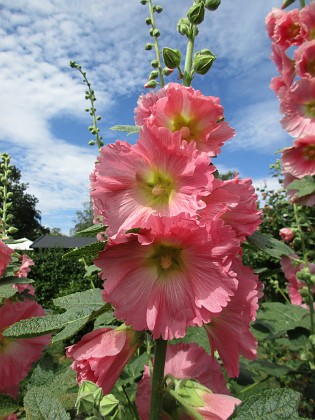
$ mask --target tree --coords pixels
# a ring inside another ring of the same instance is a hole
[[[80,231],[85,229],[93,225],[93,210],[92,203],[91,201],[83,203],[83,207],[84,207],[82,211],[76,211],[76,219],[74,220],[75,224],[73,228],[70,231],[70,235],[75,235]]]
[[[11,199],[12,205],[10,212],[13,217],[10,223],[19,230],[13,235],[14,240],[25,237],[29,239],[34,240],[41,235],[49,233],[49,229],[42,226],[41,223],[41,212],[35,208],[39,200],[34,196],[26,192],[29,184],[21,182],[21,171],[12,164],[10,168],[11,172],[8,178],[8,190],[14,194]],[[0,196],[0,208],[2,205],[2,200]]]

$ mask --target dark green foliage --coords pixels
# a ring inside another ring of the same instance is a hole
[[[62,257],[66,252],[64,249],[54,249],[40,250],[29,254],[35,264],[32,268],[30,276],[35,281],[36,295],[38,302],[46,308],[53,308],[52,299],[72,293],[86,290],[91,288],[92,284],[97,287],[101,287],[102,283],[96,273],[88,277],[84,277],[86,273],[84,263],[76,259],[63,259]]]
[[[91,201],[87,202],[85,202],[83,206],[83,210],[80,210],[76,212],[76,220],[74,220],[75,225],[74,226],[70,231],[70,235],[76,235],[77,233],[90,227],[93,225],[93,209]]]

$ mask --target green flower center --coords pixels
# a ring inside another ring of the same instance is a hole
[[[304,110],[305,116],[309,117],[310,118],[315,118],[315,101],[312,101],[305,104],[304,105]]]
[[[164,207],[169,205],[170,201],[175,190],[175,185],[174,181],[172,177],[161,171],[157,170],[153,170],[147,174],[141,177],[138,177],[138,181],[140,189],[144,194],[146,204],[152,207]]]
[[[303,149],[303,155],[306,160],[315,160],[315,145],[308,145],[310,146],[305,146]]]
[[[172,120],[171,121],[169,127],[172,132],[180,131],[182,135],[182,139],[187,141],[188,143],[192,140],[197,141],[200,133],[200,129],[198,126],[198,121],[197,121],[193,118],[185,118],[183,115],[179,114]]]
[[[179,271],[183,269],[183,261],[182,248],[174,244],[166,243],[160,243],[153,246],[153,250],[148,257],[147,260],[148,265],[156,269],[160,277],[161,276],[165,276],[168,272]]]

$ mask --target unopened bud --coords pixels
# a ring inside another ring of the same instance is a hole
[[[162,73],[163,71],[163,75],[168,76],[173,73],[174,70],[167,67],[164,67]]]
[[[147,18],[146,18],[145,22],[147,25],[151,25],[152,23],[151,19],[149,17]]]
[[[155,88],[157,86],[157,82],[154,80],[150,80],[143,86],[146,88]]]
[[[157,60],[152,60],[151,62],[151,66],[154,68],[158,68],[158,64],[159,65]]]
[[[9,228],[7,232],[10,234],[14,234],[19,231],[18,230],[18,229],[12,226],[10,227]]]
[[[153,44],[149,43],[148,42],[145,46],[145,50],[152,50],[153,46]]]
[[[160,6],[156,5],[157,6],[153,6],[153,11],[157,13],[161,13],[163,10],[164,9]]]
[[[151,72],[149,76],[149,80],[153,80],[158,78],[159,74],[160,73],[156,70],[155,70],[151,71]]]
[[[281,8],[282,10],[289,6],[295,2],[295,0],[284,0],[282,4],[281,3]]]
[[[207,73],[211,67],[216,57],[210,50],[205,49],[198,52],[195,54],[193,62],[193,66],[195,73],[203,75]]]
[[[189,37],[191,34],[190,22],[188,18],[182,18],[178,21],[177,28],[178,32],[182,35],[185,35]]]
[[[165,64],[168,68],[173,69],[179,67],[181,60],[181,54],[179,50],[175,49],[167,48],[168,47],[164,48],[163,48],[162,52],[163,58]]]
[[[202,3],[198,3],[200,4],[194,4],[189,10],[187,14],[187,16],[190,22],[191,23],[195,25],[201,24],[204,19],[205,9],[205,5]]]
[[[160,35],[160,31],[158,29],[154,29],[153,32],[153,36],[155,37],[159,37]]]
[[[88,143],[89,146],[91,146],[95,145],[95,141],[94,140],[90,140]]]
[[[206,0],[205,3],[205,8],[210,11],[214,11],[220,6],[221,2],[221,0]]]
[[[140,3],[140,4],[145,5],[147,4],[147,0],[141,0]]]

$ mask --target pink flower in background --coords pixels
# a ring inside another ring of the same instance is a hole
[[[290,174],[295,177],[300,179],[306,176],[311,176],[315,175],[315,135],[311,135],[296,139],[293,143],[293,146],[288,148],[283,149],[282,154],[282,163],[283,171]]]
[[[294,83],[290,89],[281,89],[280,104],[280,110],[285,116],[282,118],[281,123],[283,127],[291,136],[298,137],[314,135],[315,129],[315,78],[310,79],[304,78]]]
[[[238,287],[234,295],[231,300],[221,313],[211,319],[211,322],[205,325],[206,330],[209,338],[212,354],[217,350],[219,354],[227,373],[231,377],[237,377],[239,374],[239,356],[242,355],[249,359],[254,359],[256,356],[257,341],[250,331],[250,322],[255,320],[258,307],[258,299],[262,296],[260,283],[257,276],[249,267],[243,266],[240,259],[235,259],[231,268],[236,272],[238,281]]]
[[[298,258],[297,254],[293,254],[289,257],[282,257],[280,262],[281,264],[281,268],[285,276],[288,281],[288,291],[290,299],[292,304],[300,306],[304,305],[303,299],[301,295],[301,289],[307,287],[305,282],[297,278],[297,273],[305,267],[305,264],[301,263],[297,263],[295,262]],[[315,274],[315,264],[309,263],[309,269],[311,274]],[[312,288],[312,292],[315,293],[315,284]]]
[[[110,240],[106,249],[100,253],[94,264],[102,269],[100,275],[104,282],[103,301],[110,302],[115,308],[115,317],[123,320],[137,330],[151,329],[154,339],[161,337],[165,339],[179,338],[185,335],[187,326],[209,322],[212,315],[220,312],[228,303],[236,288],[237,284],[234,273],[229,270],[231,261],[239,251],[239,243],[230,227],[223,225],[223,221],[218,220],[201,228],[195,221],[187,219],[185,213],[174,217],[152,217],[148,220],[147,229],[140,229],[139,233],[121,234],[116,239]]]
[[[272,44],[272,53],[271,58],[274,62],[282,78],[281,80],[284,82],[287,87],[290,87],[294,79],[295,75],[295,69],[293,60],[289,58],[284,50],[276,44]]]
[[[107,328],[99,328],[87,334],[77,343],[67,348],[66,353],[67,357],[73,360],[71,367],[77,371],[77,380],[80,385],[85,380],[92,381],[102,388],[104,394],[108,394],[111,390],[122,371],[143,341],[144,337],[143,333],[138,333],[129,328],[121,328],[117,329]]]
[[[281,76],[276,76],[272,78],[269,86],[280,98],[281,96],[282,90],[284,93],[286,92],[287,84],[286,84]]]
[[[305,205],[311,207],[315,205],[315,194],[310,194],[302,197],[298,197],[297,194],[297,190],[289,188],[287,188],[289,184],[290,184],[294,181],[300,179],[295,177],[291,174],[286,172],[284,172],[283,186],[287,189],[287,193],[291,198],[290,197],[291,202],[297,204],[301,205]]]
[[[301,33],[300,16],[298,9],[294,9],[288,12],[280,13],[273,9],[269,18],[269,14],[266,19],[267,31],[271,38],[273,42],[280,46],[281,48],[286,49],[294,45],[299,45],[303,42],[303,38]]]
[[[313,1],[308,5],[305,6],[307,7],[302,8],[300,12],[300,16],[301,32],[305,40],[311,40],[315,39],[315,4]]]
[[[30,267],[34,265],[34,264],[33,260],[26,255],[22,255],[21,258],[22,260],[21,265],[17,273],[16,272],[16,276],[21,278],[23,277],[27,277],[29,272],[31,271],[31,269]]]
[[[0,276],[2,276],[6,268],[10,262],[11,260],[11,255],[14,251],[14,250],[8,247],[4,242],[0,240]]]
[[[212,157],[220,153],[220,148],[224,142],[234,136],[235,132],[227,123],[222,121],[224,117],[224,110],[220,103],[219,98],[210,96],[206,97],[201,92],[190,87],[185,87],[179,84],[174,83],[170,83],[165,91],[166,95],[157,100],[151,108],[151,115],[147,120],[150,124],[159,127],[166,127],[172,132],[179,132],[182,139],[188,142],[194,141],[198,150],[206,152]]]
[[[153,127],[150,131],[147,127],[140,134],[139,144],[132,146],[125,142],[116,141],[116,143],[106,146],[102,149],[91,180],[91,195],[96,215],[102,214],[105,224],[109,225],[108,231],[109,236],[115,235],[118,231],[142,226],[151,215],[166,216],[174,216],[182,212],[186,212],[192,217],[197,215],[197,211],[206,205],[200,198],[208,193],[212,186],[214,167],[209,168],[209,158],[204,154],[197,152],[194,144],[180,143],[180,133],[173,134],[167,129]]]
[[[144,95],[141,95],[138,100],[137,105],[139,105],[135,109],[135,121],[138,126],[142,126],[145,122],[147,118],[149,118],[152,112],[152,108],[155,103],[161,98],[165,96],[166,96],[167,89],[171,86],[172,86],[172,83],[160,89],[155,92],[150,92]]]
[[[165,364],[164,375],[171,375],[178,379],[194,379],[206,387],[213,392],[212,398],[208,399],[208,395],[204,400],[205,404],[202,408],[205,412],[209,409],[213,416],[203,418],[222,419],[227,419],[233,412],[236,404],[241,402],[237,399],[229,396],[225,381],[218,362],[207,354],[205,350],[194,343],[185,344],[181,343],[174,345],[168,345]],[[145,366],[144,373],[142,378],[138,385],[136,397],[136,403],[141,420],[149,420],[151,396],[151,380],[149,367]],[[175,417],[181,419],[187,418],[184,413],[177,413],[179,417]],[[161,418],[168,418],[165,410]],[[220,401],[225,401],[222,405]]]
[[[225,224],[231,226],[235,233],[237,238],[242,242],[248,236],[254,233],[261,222],[261,212],[258,208],[257,203],[257,197],[251,179],[247,178],[242,180],[237,176],[233,179],[225,181],[215,180],[211,194],[202,199],[206,203],[206,207],[199,212],[201,223],[210,221],[219,218],[223,220]]]
[[[10,300],[6,300],[0,307],[0,393],[8,394],[15,398],[18,394],[19,384],[27,375],[33,364],[40,358],[45,346],[50,343],[50,335],[22,339],[8,338],[4,337],[1,333],[11,325],[23,319],[46,315],[43,309],[39,304],[32,300],[25,299],[24,301],[14,302]]]
[[[302,78],[310,78],[315,77],[315,40],[311,41],[305,42],[294,52],[296,74]]]
[[[279,232],[280,235],[283,241],[287,242],[291,241],[294,237],[295,235],[294,231],[290,228],[281,228]]]
[[[275,30],[277,23],[282,16],[286,13],[284,10],[281,10],[276,8],[272,8],[272,10],[266,17],[265,21],[266,25],[266,29],[268,34],[271,39],[273,38]]]

